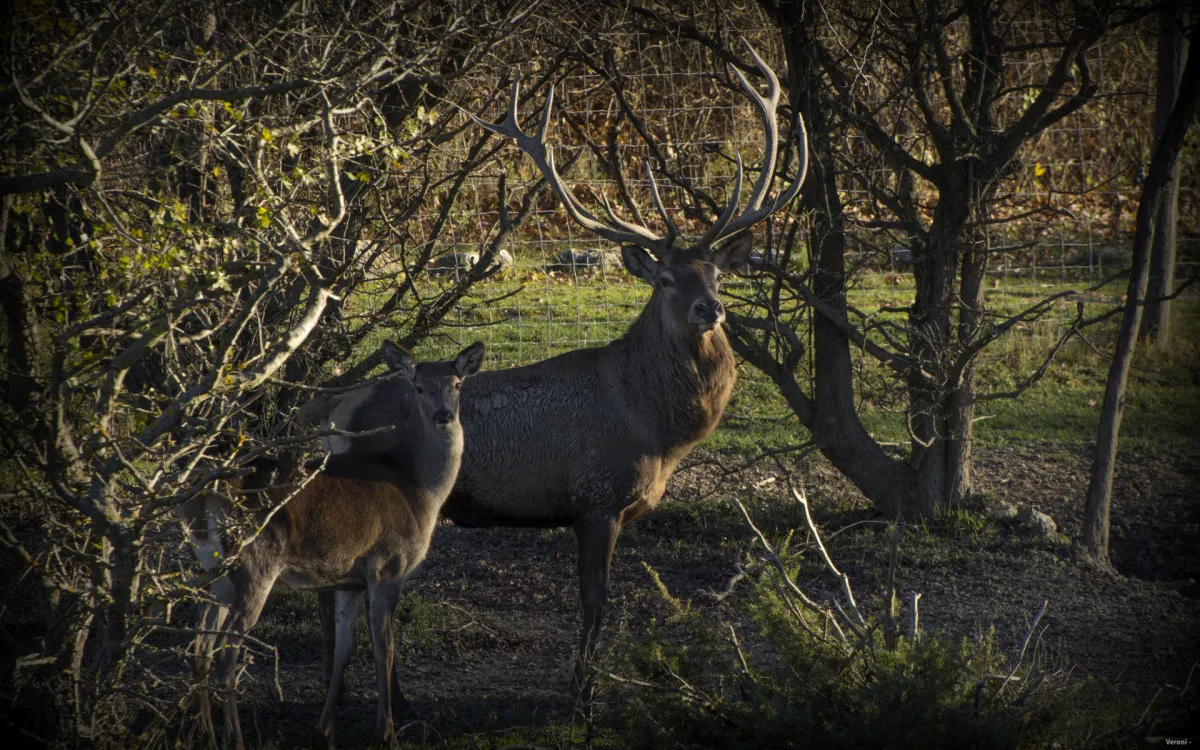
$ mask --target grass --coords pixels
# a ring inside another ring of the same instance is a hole
[[[648,288],[622,271],[591,275],[549,274],[526,258],[518,267],[476,287],[459,310],[448,335],[422,344],[419,357],[448,357],[475,337],[488,344],[487,368],[526,364],[579,347],[604,345],[622,334],[649,296]],[[1115,316],[1066,343],[1041,380],[1019,398],[985,401],[977,409],[976,438],[983,446],[1033,440],[1084,442],[1093,440],[1118,320]],[[1195,342],[1200,331],[1200,300],[1186,299],[1174,303],[1176,348],[1168,354],[1139,350],[1126,398],[1122,440],[1126,446],[1157,447],[1192,438],[1191,415],[1200,413],[1200,359]],[[981,393],[1011,391],[1037,369],[1074,314],[1076,300],[1083,301],[1088,318],[1104,313],[1120,300],[1124,282],[1062,300],[1044,320],[1019,325],[990,346],[979,359],[978,382]],[[744,364],[725,418],[705,447],[722,451],[754,452],[764,447],[776,449],[804,442],[808,438],[768,378]],[[908,440],[904,411],[903,385],[890,371],[856,351],[856,393],[861,401],[860,419],[878,441],[906,447]],[[987,296],[988,311],[1000,317],[1013,314],[1058,291],[1087,288],[1087,280],[1072,280],[1058,271],[1034,275],[997,277]],[[903,308],[912,301],[914,288],[911,274],[869,273],[856,278],[850,292],[850,306],[868,314],[881,308]],[[381,331],[363,343],[359,356],[377,347],[384,337],[404,332]],[[876,317],[903,323],[903,312],[884,312]],[[494,306],[481,305],[481,301],[517,292]],[[360,307],[373,304],[369,294],[355,301]],[[428,297],[442,281],[434,281],[422,293]]]

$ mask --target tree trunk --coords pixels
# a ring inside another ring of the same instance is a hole
[[[945,184],[939,186],[940,197],[927,242],[914,248],[913,272],[916,284],[916,295],[909,315],[909,344],[913,354],[931,377],[915,373],[909,379],[910,439],[914,465],[918,473],[917,511],[922,515],[932,514],[956,502],[963,477],[963,461],[969,454],[969,425],[973,410],[972,399],[959,397],[963,382],[949,382],[951,359],[954,349],[951,312],[954,308],[955,287],[958,276],[959,244],[968,214],[966,197],[969,184],[965,174],[949,169]]]
[[[912,510],[916,496],[915,474],[909,465],[888,456],[862,425],[857,413],[853,389],[853,367],[848,338],[838,325],[821,314],[813,314],[813,400],[799,403],[803,396],[793,382],[790,388],[778,382],[791,407],[802,419],[822,452],[881,512],[892,516]],[[846,313],[845,255],[845,219],[832,168],[834,161],[828,148],[830,133],[818,95],[821,75],[812,53],[814,45],[807,37],[809,20],[800,8],[784,5],[783,10],[768,7],[782,32],[788,61],[790,100],[804,117],[809,133],[810,166],[802,197],[814,220],[812,235],[814,277],[813,290],[817,297],[844,317]]]
[[[1176,256],[1177,203],[1180,179],[1180,161],[1176,162],[1168,177],[1159,211],[1156,218],[1150,255],[1149,280],[1144,317],[1141,327],[1141,335],[1150,339],[1159,351],[1167,351],[1170,341],[1170,301],[1161,299],[1174,293],[1174,275]],[[1155,117],[1155,142],[1162,138],[1166,123],[1177,98],[1182,71],[1188,55],[1188,43],[1181,30],[1186,21],[1170,8],[1159,10],[1160,30],[1157,60],[1157,91]]]
[[[1088,489],[1083,534],[1084,553],[1103,565],[1108,565],[1111,494],[1118,435],[1123,408],[1123,401],[1147,289],[1150,248],[1154,237],[1157,216],[1163,204],[1171,174],[1177,169],[1185,133],[1195,116],[1200,89],[1200,56],[1191,56],[1185,68],[1177,101],[1166,122],[1162,137],[1158,141],[1143,188],[1137,216],[1132,265],[1124,312],[1110,369],[1098,427],[1097,446]]]
[[[959,376],[947,384],[947,452],[945,490],[945,501],[947,505],[955,503],[973,491],[972,467],[973,429],[975,409],[975,358],[971,359]],[[984,312],[984,280],[987,264],[987,246],[984,238],[978,238],[962,254],[962,265],[960,279],[960,306],[957,335],[959,351],[965,349],[974,343],[979,335]]]

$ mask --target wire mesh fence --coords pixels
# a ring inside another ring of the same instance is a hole
[[[1087,53],[1090,70],[1102,87],[1096,99],[1029,142],[1001,189],[993,211],[1005,221],[989,232],[989,296],[1035,300],[1068,289],[1084,290],[1128,266],[1141,175],[1149,158],[1154,102],[1154,32],[1149,24],[1111,34]],[[597,214],[606,195],[624,218],[662,230],[650,205],[646,165],[653,147],[668,171],[724,201],[734,173],[733,154],[740,153],[753,180],[762,151],[763,132],[750,101],[722,81],[726,69],[706,48],[692,41],[616,30],[600,36],[621,55],[614,61],[620,84],[582,65],[569,66],[558,79],[549,136],[566,182]],[[570,220],[550,191],[543,191],[529,220],[505,242],[513,265],[474,290],[447,329],[459,343],[473,336],[487,341],[492,362],[500,366],[520,365],[573,348],[602,345],[619,335],[639,311],[650,292],[623,270],[618,249]],[[508,177],[511,206],[540,177],[527,156],[508,144],[487,169],[477,172],[457,205],[437,252],[445,257],[438,283],[452,283],[478,255],[498,222],[496,184],[502,172]],[[912,236],[858,227],[852,239],[853,292],[864,305],[894,303],[910,286]],[[746,37],[778,72],[787,69],[777,31],[753,10],[727,14],[727,38]],[[1200,253],[1200,238],[1187,230],[1197,216],[1193,178],[1186,173],[1181,194],[1180,275],[1194,273]],[[693,238],[705,227],[703,212],[679,187],[659,177],[668,214]],[[1015,90],[1032,89],[1049,74],[1053,56],[1033,54],[1011,58],[1006,81]],[[518,109],[527,130],[534,127],[547,93],[536,70],[528,70]],[[1008,27],[1009,43],[1019,45],[1050,20],[1036,16]],[[794,215],[758,229],[760,247],[770,247]],[[490,119],[500,120],[507,108],[507,89],[490,98]],[[869,196],[848,182],[845,199],[851,212]],[[621,116],[617,96],[624,96],[641,120],[636,126]],[[530,35],[526,53],[536,59],[538,44],[548,49],[545,35]],[[1123,292],[1110,285],[1093,297],[1114,303]],[[603,162],[614,153],[624,173],[617,177]],[[849,131],[847,149],[865,149],[860,136]],[[896,138],[907,144],[926,136],[915,129]],[[631,205],[620,202],[621,180],[635,199]],[[893,179],[882,165],[871,179]]]

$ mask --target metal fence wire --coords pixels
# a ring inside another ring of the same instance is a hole
[[[1155,30],[1149,23],[1110,35],[1087,53],[1093,76],[1101,85],[1100,96],[1025,145],[1017,168],[1003,186],[1004,203],[995,210],[1017,214],[1039,206],[1055,209],[1001,225],[991,238],[989,294],[1019,288],[1022,294],[1048,296],[1060,290],[1086,288],[1128,265],[1141,176],[1149,157],[1154,103]],[[519,365],[574,348],[607,344],[636,316],[649,293],[625,273],[616,248],[573,223],[550,191],[543,191],[530,218],[504,245],[516,265],[477,288],[449,323],[453,338],[483,338],[495,366]],[[723,201],[732,176],[731,155],[739,150],[749,170],[758,169],[764,134],[749,100],[718,81],[725,72],[708,51],[693,41],[617,31],[600,35],[617,54],[621,89],[663,154],[668,168]],[[605,151],[609,128],[616,127],[617,150],[625,178],[651,227],[660,232],[645,176],[647,148],[628,120],[621,120],[611,81],[576,64],[557,77],[554,115],[548,136],[565,179],[579,198],[599,214],[602,191],[628,220],[636,218],[620,208],[618,185],[594,153]],[[497,224],[496,183],[504,171],[513,207],[539,177],[529,158],[511,144],[501,150],[493,164],[475,174],[451,216],[438,254],[459,254],[444,260],[447,283],[481,251]],[[888,278],[902,286],[910,238],[851,225],[859,275]],[[777,31],[752,11],[727,16],[728,38],[746,37],[781,75],[787,69]],[[1200,237],[1187,233],[1188,222],[1196,217],[1194,184],[1185,171],[1179,241],[1180,275],[1191,273],[1200,250]],[[1010,61],[1007,84],[1018,88],[1044,81],[1055,59],[1047,53]],[[663,200],[678,223],[695,237],[704,225],[682,210],[685,195],[662,178]],[[545,89],[522,88],[520,111],[524,128],[533,130],[545,99]],[[553,18],[521,42],[528,60],[555,42]],[[506,88],[491,99],[490,120],[502,119],[509,97]],[[868,196],[850,185],[843,197],[851,214]],[[926,137],[917,131],[896,135],[905,144]],[[469,303],[492,298],[505,298],[491,307]],[[534,65],[524,73],[527,85],[538,78]],[[771,230],[782,234],[788,219],[772,222]],[[1019,22],[1008,30],[1016,39],[1026,32]],[[755,228],[759,247],[766,245],[762,226]],[[887,169],[879,167],[878,179],[890,179]],[[848,149],[861,137],[850,131]],[[1046,22],[1036,16],[1027,22],[1031,27]]]

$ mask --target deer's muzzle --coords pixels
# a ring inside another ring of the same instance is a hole
[[[722,303],[716,298],[696,300],[689,313],[689,322],[704,331],[712,330],[720,325],[725,320],[725,313]]]

